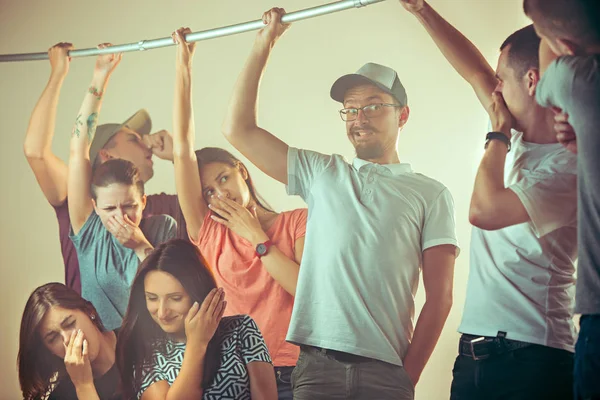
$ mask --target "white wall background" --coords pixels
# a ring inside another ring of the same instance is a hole
[[[291,145],[353,157],[353,153],[337,111],[340,107],[327,96],[332,82],[340,75],[354,71],[366,62],[373,61],[395,67],[408,93],[411,115],[400,142],[401,161],[413,163],[413,169],[443,182],[455,197],[458,235],[463,251],[456,264],[455,303],[439,343],[417,387],[417,400],[448,399],[458,336],[456,331],[461,316],[468,273],[470,228],[467,215],[469,199],[486,132],[486,115],[468,85],[450,68],[417,21],[394,0],[296,23],[276,46],[262,86],[260,101],[260,123]],[[48,61],[0,63],[0,176],[1,198],[0,249],[0,399],[20,399],[16,367],[20,318],[26,300],[33,288],[50,281],[63,281],[63,268],[54,213],[45,200],[23,155],[22,144],[30,114],[51,72]],[[141,1],[0,0],[0,54],[44,51],[58,41],[72,41],[79,49],[105,42],[119,44],[167,36],[180,25],[202,30],[260,18],[262,12],[273,6],[285,7],[288,12],[321,4],[323,0],[251,0]],[[169,48],[126,54],[111,80],[99,122],[121,122],[141,106],[149,109],[156,129],[171,128],[175,48]],[[219,132],[233,84],[253,43],[254,32],[199,43],[195,58],[195,110],[198,146],[220,146],[231,149]],[[521,0],[430,0],[435,8],[474,41],[495,68],[499,45],[510,33],[528,23],[522,12]],[[58,112],[54,151],[66,161],[70,131],[93,70],[94,58],[74,59],[63,88]],[[300,199],[286,196],[283,186],[250,167],[259,190],[278,211],[305,205]],[[174,192],[173,170],[169,162],[157,161],[155,176],[147,186],[148,193],[161,191]],[[417,299],[418,309],[423,303],[422,289]]]

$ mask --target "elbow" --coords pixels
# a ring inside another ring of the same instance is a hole
[[[443,320],[445,320],[449,315],[453,305],[453,299],[452,290],[450,289],[449,291],[435,294],[427,298],[425,304],[429,312],[433,313]]]
[[[495,230],[500,228],[492,211],[473,202],[472,203],[469,210],[469,222],[474,226],[481,229],[486,230]]]
[[[185,142],[187,143],[175,143],[173,147],[173,161],[186,162],[190,161],[196,163],[197,159],[195,151],[192,144]]]
[[[234,135],[235,130],[234,126],[236,125],[233,122],[226,119],[223,123],[221,127],[221,131],[224,137],[228,140],[230,140],[230,137]]]
[[[24,154],[28,160],[41,160],[45,159],[47,155],[47,151],[44,150],[44,149],[37,146],[34,146],[26,142],[25,141],[23,148]]]
[[[223,135],[227,140],[228,142],[232,143],[235,141],[236,137],[236,133],[240,131],[240,129],[239,124],[238,124],[233,121],[226,120],[223,124],[221,130]]]
[[[453,305],[453,296],[451,292],[450,291],[442,300],[442,308],[446,314],[449,314]]]
[[[229,143],[233,145],[237,142],[239,138],[244,136],[244,133],[250,132],[257,128],[256,124],[243,123],[239,121],[231,120],[228,119],[224,121],[221,129],[222,133]]]
[[[440,302],[440,311],[443,316],[444,319],[447,319],[451,311],[453,304],[453,298],[452,294],[451,294],[444,296],[444,297]]]
[[[435,297],[434,301],[435,305],[435,309],[442,315],[447,317],[449,314],[453,305],[453,297],[451,289],[449,292],[440,295]]]

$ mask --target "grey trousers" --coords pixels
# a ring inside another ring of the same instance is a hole
[[[291,377],[294,399],[299,400],[339,399],[366,400],[392,400],[414,400],[414,387],[408,375],[403,367],[376,360],[367,360],[352,362],[338,360],[321,349],[302,345],[300,355]]]

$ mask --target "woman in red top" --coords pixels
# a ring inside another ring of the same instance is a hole
[[[248,314],[256,321],[263,335],[275,367],[279,399],[292,399],[290,376],[299,354],[298,347],[284,341],[291,316],[294,296],[303,248],[307,214],[306,209],[277,213],[268,208],[258,197],[248,171],[241,161],[225,150],[216,148],[207,148],[194,152],[195,129],[191,103],[192,60],[195,44],[186,43],[184,37],[190,29],[181,29],[174,34],[173,39],[177,43],[176,84],[174,107],[174,160],[177,192],[190,237],[200,250],[213,272],[218,285],[223,287],[228,299],[226,315]]]

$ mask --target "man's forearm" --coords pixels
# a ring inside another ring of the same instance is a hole
[[[416,385],[424,368],[428,361],[436,345],[450,311],[452,303],[451,299],[444,298],[435,301],[431,300],[426,301],[417,321],[413,337],[407,353],[403,361],[403,365],[408,374],[411,378],[412,382]]]
[[[428,4],[426,2],[423,9],[414,14],[424,27],[444,56],[451,65],[473,88],[482,104],[487,109],[491,105],[492,101],[491,94],[496,86],[495,72],[480,52],[471,41],[449,23]]]
[[[238,134],[242,134],[257,126],[257,104],[259,85],[267,63],[273,45],[268,45],[261,41],[257,40],[252,48],[248,59],[235,85],[227,114],[223,126],[223,131],[230,140]]]
[[[471,207],[479,208],[493,202],[495,195],[500,191],[505,190],[504,173],[507,151],[507,146],[503,143],[497,140],[491,140],[485,152],[477,172],[474,188],[471,201]]]

